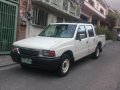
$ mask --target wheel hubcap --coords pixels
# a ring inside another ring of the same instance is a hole
[[[62,69],[63,73],[66,73],[68,71],[69,67],[70,63],[69,65],[69,60],[67,59],[65,60],[64,61],[62,65]]]

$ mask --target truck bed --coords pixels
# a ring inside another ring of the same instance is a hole
[[[106,42],[105,39],[106,41],[105,36],[106,35],[97,35],[96,37],[99,43],[100,40],[102,43],[102,47],[104,47]]]

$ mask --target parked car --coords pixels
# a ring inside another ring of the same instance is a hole
[[[13,45],[13,47],[11,52],[11,56],[13,60],[14,61],[20,63],[22,67],[27,67],[31,66],[32,67],[36,67],[52,69],[57,70],[59,75],[62,76],[63,76],[67,75],[70,69],[72,63],[88,55],[93,54],[94,57],[97,58],[99,57],[104,45],[105,45],[105,37],[104,35],[96,36],[96,34],[94,28],[92,24],[76,23],[54,23],[49,25],[37,36],[33,37],[18,41],[16,41]]]

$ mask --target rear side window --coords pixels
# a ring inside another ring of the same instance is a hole
[[[86,30],[88,30],[89,37],[94,37],[94,33],[93,29],[91,25],[87,25],[86,28]]]
[[[87,36],[85,26],[82,25],[78,27],[78,29],[77,34],[78,32],[81,36],[81,39],[87,38]]]

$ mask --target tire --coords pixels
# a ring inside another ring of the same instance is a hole
[[[25,65],[24,64],[20,64],[22,68],[22,69],[26,69],[29,68]]]
[[[66,54],[63,54],[65,55],[61,55],[63,56],[61,57],[58,69],[58,75],[62,77],[67,75],[69,72],[71,65],[71,63],[70,56]]]
[[[102,50],[101,47],[102,46],[97,46],[95,52],[93,54],[95,59],[98,59]]]

